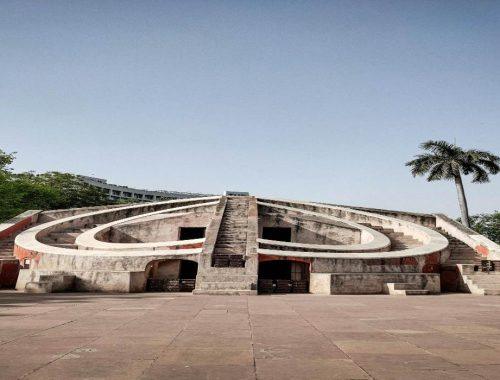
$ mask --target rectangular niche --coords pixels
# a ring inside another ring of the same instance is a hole
[[[204,227],[180,227],[179,230],[179,240],[187,240],[204,238],[205,236],[205,232],[206,228]]]
[[[290,227],[263,227],[262,236],[263,239],[280,241],[287,242],[291,242],[291,235],[292,231]]]

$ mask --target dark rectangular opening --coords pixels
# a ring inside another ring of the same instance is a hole
[[[187,240],[203,238],[205,237],[205,227],[180,227],[179,236],[179,240]]]
[[[263,239],[273,240],[287,242],[291,242],[291,228],[287,227],[263,227],[263,231],[262,236]]]

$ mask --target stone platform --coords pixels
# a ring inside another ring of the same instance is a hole
[[[5,379],[161,379],[403,379],[498,379],[500,371],[500,298],[461,294],[417,297],[365,296],[279,295],[267,296],[196,296],[184,293],[110,294],[31,294],[0,291],[0,378]]]

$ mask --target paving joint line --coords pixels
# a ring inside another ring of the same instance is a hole
[[[63,354],[46,363],[41,366],[34,369],[26,373],[19,377],[20,380],[35,373],[40,370],[57,361],[61,359],[75,351],[85,346],[93,343],[103,337],[101,336],[96,337],[96,338],[75,347]],[[110,331],[114,331],[142,317],[142,315],[136,317],[117,326]],[[65,324],[71,323],[77,321],[75,320],[62,324],[51,328],[53,328],[61,326]],[[52,329],[50,328],[42,331],[46,331]],[[99,310],[104,311],[105,309]],[[37,334],[33,334],[33,336]]]
[[[370,378],[368,379],[376,379],[372,375],[359,364],[346,352],[340,347],[336,345],[333,341],[322,332],[307,319],[305,318],[290,305],[291,309],[298,315],[311,327],[315,330],[322,336],[332,345],[337,348],[343,353],[357,366]]]
[[[255,380],[258,380],[256,362],[255,354],[255,350],[253,338],[254,338],[253,331],[253,326],[251,321],[249,305],[248,299],[248,295],[246,301],[247,306],[247,310],[248,322],[250,330],[250,334],[252,351],[253,368],[254,372],[254,376]]]
[[[174,342],[181,333],[185,331],[190,321],[190,320],[189,320],[184,323],[184,325],[182,328],[172,339],[155,357],[155,358],[151,360],[151,362],[149,366],[143,370],[138,378],[144,376],[145,372],[149,370],[155,363],[159,358]],[[193,319],[197,317],[204,309],[208,301],[205,301],[202,306],[198,311],[191,319],[192,320]],[[165,300],[165,304],[166,303],[170,300]]]

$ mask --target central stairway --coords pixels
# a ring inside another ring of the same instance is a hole
[[[244,267],[244,257],[246,252],[248,219],[248,215],[249,197],[228,197],[222,220],[213,253],[212,262],[212,266],[217,267]]]
[[[205,267],[200,268],[197,276],[195,294],[256,294],[257,270],[257,255],[248,255],[248,247],[256,244],[256,231],[251,231],[252,227],[257,225],[256,198],[248,196],[227,196],[225,200],[225,206],[212,253],[204,250],[203,254],[208,258]],[[251,226],[248,221],[255,218]],[[255,212],[250,212],[251,208]]]

